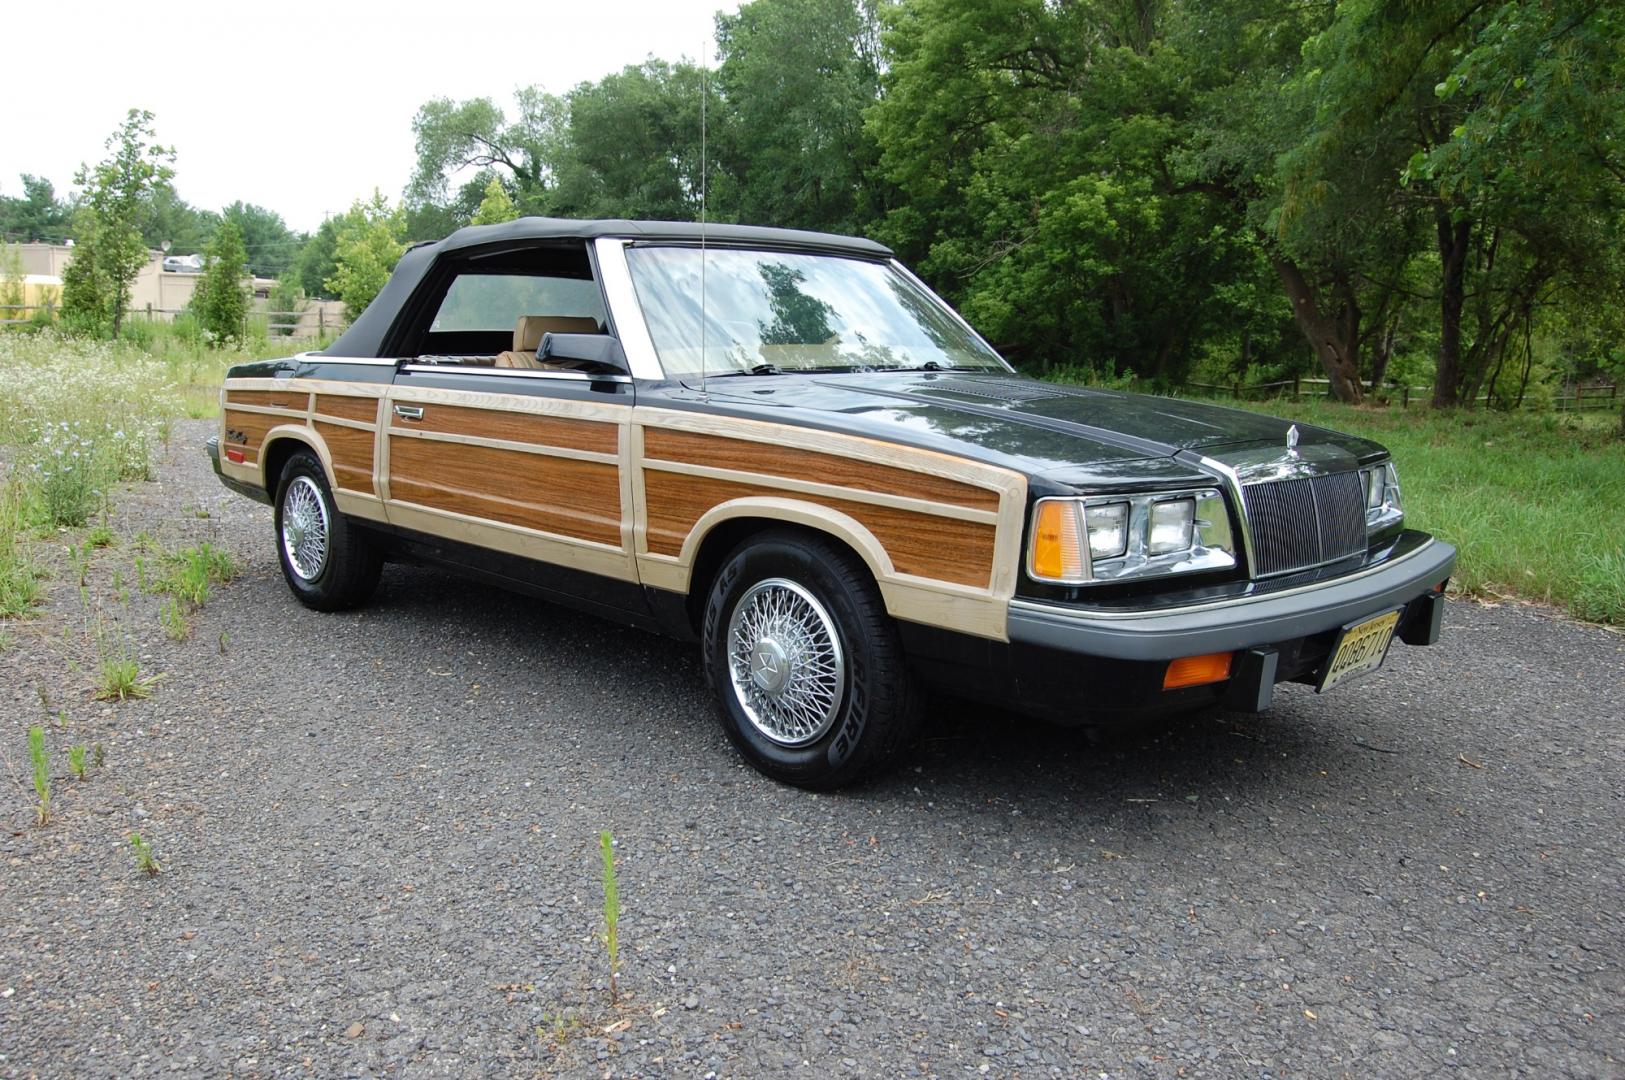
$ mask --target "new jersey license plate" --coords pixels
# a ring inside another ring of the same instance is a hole
[[[1376,670],[1384,661],[1401,614],[1399,609],[1344,627],[1317,687],[1317,692],[1324,693],[1343,683]]]

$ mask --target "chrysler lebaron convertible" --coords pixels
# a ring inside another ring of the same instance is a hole
[[[377,298],[328,349],[231,368],[222,390],[221,430],[208,449],[226,486],[273,506],[276,554],[295,598],[324,612],[364,603],[390,559],[433,563],[604,617],[699,643],[727,736],[756,768],[785,782],[822,789],[850,783],[891,761],[919,726],[926,690],[984,700],[1070,724],[1110,726],[1154,714],[1216,706],[1260,712],[1283,681],[1330,691],[1380,667],[1395,639],[1416,647],[1437,641],[1454,549],[1405,525],[1396,468],[1381,445],[1314,427],[1193,402],[1051,384],[1018,375],[980,335],[881,246],[863,239],[757,227],[532,218],[463,230],[408,251]]]

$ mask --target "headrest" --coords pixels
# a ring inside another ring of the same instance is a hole
[[[526,315],[518,318],[513,339],[513,351],[536,353],[545,333],[563,333],[596,334],[600,332],[599,325],[595,319],[588,317]]]

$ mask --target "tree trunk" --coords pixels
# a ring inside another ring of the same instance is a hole
[[[1452,222],[1447,208],[1440,204],[1435,210],[1439,252],[1441,260],[1441,328],[1440,351],[1437,359],[1433,403],[1435,408],[1449,408],[1458,404],[1461,383],[1463,379],[1461,325],[1465,301],[1465,267],[1472,224],[1467,220]]]
[[[1327,318],[1316,305],[1314,289],[1296,264],[1283,256],[1271,254],[1271,258],[1288,296],[1296,323],[1316,353],[1330,381],[1333,397],[1356,405],[1364,399],[1359,377],[1359,310],[1347,281],[1342,279],[1335,291],[1342,309],[1337,318]]]
[[[1379,392],[1386,373],[1386,369],[1390,361],[1400,319],[1396,317],[1387,322],[1374,348],[1371,363],[1371,375],[1369,383],[1369,391],[1374,394]]]

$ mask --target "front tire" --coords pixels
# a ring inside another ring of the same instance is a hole
[[[719,702],[722,725],[731,742],[755,768],[774,779],[810,789],[827,790],[853,783],[886,767],[913,738],[920,715],[919,695],[906,665],[897,631],[865,566],[843,547],[822,537],[777,530],[746,542],[729,557],[713,584],[705,612],[703,634],[706,673]]]
[[[291,457],[282,471],[274,507],[274,529],[280,565],[291,590],[303,605],[319,611],[337,611],[362,604],[374,593],[383,563],[376,546],[337,509],[321,463],[312,451],[300,450]]]

